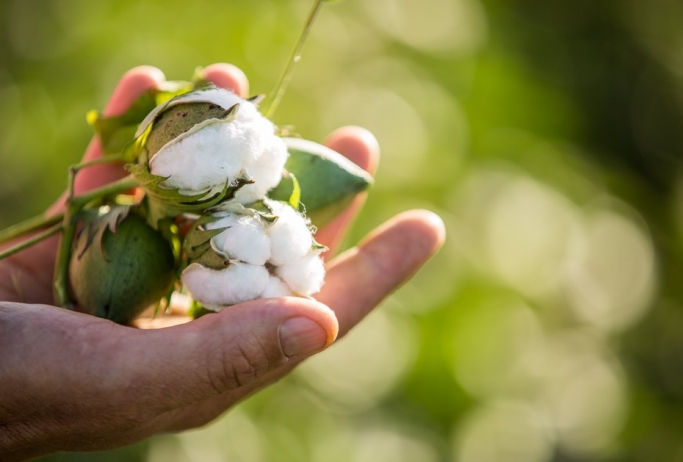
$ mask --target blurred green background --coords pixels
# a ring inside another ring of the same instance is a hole
[[[244,403],[207,429],[161,436],[118,451],[93,454],[59,454],[42,461],[163,461],[478,462],[683,461],[683,180],[679,158],[683,152],[683,6],[682,0],[365,0],[348,0],[324,6],[275,120],[316,141],[345,123],[365,126],[377,135],[384,153],[374,189],[348,240],[349,245],[398,211],[421,206],[439,212],[448,226],[448,243],[420,273],[339,344],[303,365],[295,374]],[[88,109],[102,108],[119,77],[129,68],[145,63],[161,68],[169,79],[189,79],[196,66],[225,61],[238,65],[249,75],[253,93],[270,93],[309,8],[309,0],[216,1],[4,0],[0,2],[0,227],[41,212],[65,187],[67,166],[78,160],[92,134],[84,119]]]

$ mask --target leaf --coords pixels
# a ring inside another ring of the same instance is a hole
[[[307,215],[316,226],[320,227],[329,222],[349,204],[355,195],[369,187],[373,182],[372,176],[340,154],[320,144],[311,141],[295,138],[282,138],[288,147],[290,155],[284,168],[292,175],[285,175],[279,185],[268,193],[268,197],[288,203],[296,191],[294,176],[300,187],[300,201],[306,211]]]
[[[297,210],[299,209],[301,200],[301,189],[300,184],[294,174],[290,172],[290,176],[292,183],[292,193],[288,200],[289,205],[293,208]]]
[[[166,188],[161,185],[167,178],[155,175],[149,172],[149,168],[145,165],[139,164],[127,164],[126,169],[134,176],[146,193],[148,209],[148,222],[153,228],[158,229],[158,221],[168,217],[174,217],[183,213],[201,213],[225,200],[231,199],[239,188],[252,182],[252,180],[241,179],[233,187],[227,182],[221,191],[212,193],[208,190],[194,195],[183,195],[177,189]]]

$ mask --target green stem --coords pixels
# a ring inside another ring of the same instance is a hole
[[[55,275],[53,282],[54,296],[57,306],[71,309],[73,305],[70,298],[68,290],[69,285],[68,276],[68,271],[73,241],[76,230],[76,225],[71,218],[72,214],[66,213],[63,226],[64,230],[60,239],[57,256]]]
[[[33,217],[0,231],[0,244],[34,231],[53,225],[62,221],[63,219],[63,214],[61,213],[51,216],[46,216],[43,214]]]
[[[323,3],[323,0],[315,0],[313,5],[309,13],[301,33],[291,53],[285,68],[280,76],[273,92],[274,97],[265,116],[271,120],[284,94],[291,79],[294,65],[300,60],[303,46],[311,29],[318,12]]]
[[[49,216],[43,214],[33,217],[0,231],[0,244],[40,229],[51,226],[64,220],[64,212]],[[123,192],[136,186],[138,183],[129,182],[124,181],[112,183],[113,188],[109,185],[78,197],[79,204],[83,199],[86,203],[103,195],[112,194],[107,190],[112,189],[119,192]],[[122,158],[120,154],[116,154],[101,157],[91,161],[76,165],[71,167],[73,173],[70,176],[71,179],[77,171],[94,165],[121,160]],[[73,182],[70,178],[67,189],[73,198]]]
[[[58,222],[51,227],[41,233],[37,234],[30,238],[16,245],[4,250],[0,252],[0,260],[4,259],[40,242],[61,231],[63,224]]]
[[[103,197],[115,195],[123,193],[140,185],[140,183],[132,176],[130,175],[121,179],[77,196],[72,197],[67,201],[72,205],[78,206],[78,212],[86,205],[94,200],[99,199]]]
[[[124,161],[123,155],[119,153],[113,154],[103,155],[94,159],[78,164],[72,165],[71,168],[77,171],[96,165],[113,162]]]

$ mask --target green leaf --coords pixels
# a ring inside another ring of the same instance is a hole
[[[294,174],[290,172],[290,178],[292,182],[292,188],[293,190],[288,201],[289,205],[293,208],[297,210],[299,209],[301,200],[301,189],[300,184]]]
[[[237,184],[232,186],[227,182],[221,191],[212,193],[208,190],[195,195],[183,195],[177,189],[166,188],[161,185],[167,178],[155,175],[149,172],[149,168],[145,165],[139,164],[127,164],[126,169],[134,176],[146,193],[148,212],[147,222],[157,230],[159,221],[165,218],[174,217],[183,213],[195,213],[199,214],[225,200],[231,199],[239,188],[252,182],[252,180],[238,180]]]
[[[295,180],[300,185],[300,201],[308,216],[316,227],[321,227],[330,221],[345,208],[358,193],[368,188],[373,182],[372,176],[340,154],[320,144],[311,141],[295,138],[283,138],[288,147],[290,155],[285,167],[292,175],[285,175],[279,185],[268,193],[268,197],[288,203],[295,193],[296,189]]]

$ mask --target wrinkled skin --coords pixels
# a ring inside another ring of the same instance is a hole
[[[443,223],[429,211],[410,211],[398,215],[376,229],[357,246],[328,261],[326,285],[315,300],[288,298],[251,301],[186,324],[152,330],[141,330],[52,306],[53,300],[51,286],[57,239],[48,240],[0,263],[0,365],[0,460],[16,460],[60,450],[99,450],[127,445],[160,432],[177,431],[200,426],[219,416],[244,397],[282,377],[305,358],[324,349],[350,329],[392,291],[412,275],[440,246],[444,238]],[[376,169],[379,152],[375,138],[362,128],[348,127],[337,130],[324,142],[370,172]],[[121,114],[139,94],[162,83],[164,75],[156,68],[142,67],[131,70],[121,79],[105,111],[106,115]],[[317,233],[317,239],[334,252],[365,197],[359,196],[343,214]],[[248,93],[248,83],[242,72],[230,65],[218,64],[204,69],[206,78],[245,97]],[[103,165],[83,170],[76,182],[77,194],[123,176],[121,166]],[[101,155],[100,142],[94,138],[84,157],[91,160]],[[52,207],[53,214],[62,207],[62,200]]]

